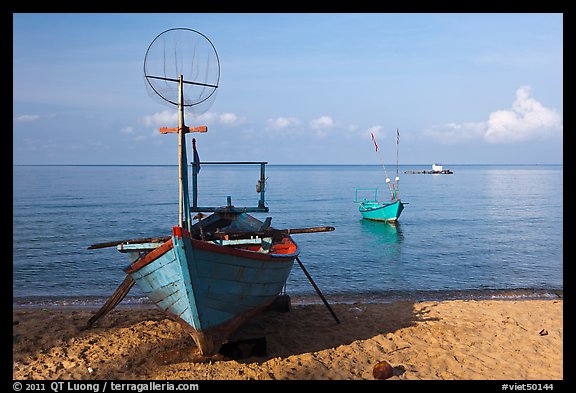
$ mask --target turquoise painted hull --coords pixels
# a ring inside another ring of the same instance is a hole
[[[382,203],[371,201],[365,202],[361,202],[359,206],[359,210],[363,218],[368,220],[388,222],[396,222],[399,218],[404,208],[404,204],[399,200],[389,203]]]
[[[142,257],[135,260],[125,271],[132,276],[137,286],[160,308],[170,317],[179,321],[192,336],[203,354],[208,355],[216,353],[229,336],[241,325],[249,319],[269,306],[281,292],[290,273],[299,250],[290,237],[291,249],[282,253],[249,251],[193,239],[190,233],[181,227],[174,227],[171,239]]]

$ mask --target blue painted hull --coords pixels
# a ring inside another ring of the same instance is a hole
[[[362,202],[359,206],[359,210],[363,218],[368,220],[388,222],[396,222],[399,218],[404,208],[404,204],[399,200],[391,203],[366,202]]]
[[[173,319],[178,320],[193,337],[202,354],[209,355],[216,353],[225,341],[239,326],[271,304],[282,290],[300,250],[289,236],[282,240],[290,246],[282,251],[265,253],[219,245],[210,242],[193,239],[189,232],[180,227],[174,227],[171,239],[142,257],[135,260],[125,271],[132,276],[139,288],[160,308]]]

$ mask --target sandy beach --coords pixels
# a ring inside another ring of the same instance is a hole
[[[337,324],[323,304],[294,305],[289,313],[268,311],[257,317],[237,332],[235,339],[266,337],[265,355],[235,358],[220,355],[207,359],[199,356],[192,340],[177,323],[169,319],[158,309],[119,307],[108,314],[89,330],[81,329],[96,310],[61,308],[14,308],[13,313],[13,378],[19,380],[250,380],[374,380],[373,367],[383,360],[393,366],[393,376],[388,380],[563,380],[563,299],[551,300],[458,300],[415,302],[409,301],[375,304],[331,304],[341,323]]]

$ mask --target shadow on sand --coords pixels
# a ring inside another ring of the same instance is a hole
[[[232,359],[243,364],[261,364],[275,357],[281,358],[320,351],[395,332],[400,329],[412,326],[419,322],[432,320],[425,309],[417,312],[412,301],[399,301],[376,306],[358,303],[352,304],[331,304],[341,323],[337,323],[323,304],[293,306],[290,312],[265,311],[242,327],[231,337],[230,341],[254,339],[262,345],[264,337],[265,349],[242,356],[225,356],[221,354],[208,358],[200,357],[193,341],[176,322],[169,320],[160,310],[154,309],[135,310],[120,308],[113,311],[89,330],[81,330],[93,312],[85,310],[44,310],[14,311],[13,341],[13,372],[27,379],[145,379],[155,368],[163,365],[178,364],[182,365]],[[395,370],[396,375],[403,370]]]

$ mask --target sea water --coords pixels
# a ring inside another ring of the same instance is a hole
[[[272,226],[279,229],[332,226],[336,229],[331,232],[292,235],[301,250],[300,259],[319,289],[332,301],[347,302],[407,298],[415,299],[501,297],[554,297],[563,291],[563,165],[446,165],[454,174],[411,174],[403,172],[429,170],[430,166],[410,165],[386,168],[393,179],[398,169],[400,198],[407,203],[397,225],[363,220],[354,201],[356,188],[378,188],[378,196],[383,202],[391,198],[382,165],[267,165],[266,170],[266,203],[269,213],[252,213],[258,219],[272,218]],[[123,270],[131,261],[113,247],[93,250],[86,249],[90,244],[126,239],[169,235],[178,218],[178,166],[13,166],[13,304],[99,304],[111,295],[125,277]],[[229,195],[234,206],[257,206],[259,197],[255,187],[260,176],[260,166],[203,165],[198,178],[198,206],[224,206]],[[287,282],[286,292],[297,300],[318,301],[315,290],[296,263]],[[146,303],[147,299],[134,286],[124,303]]]

